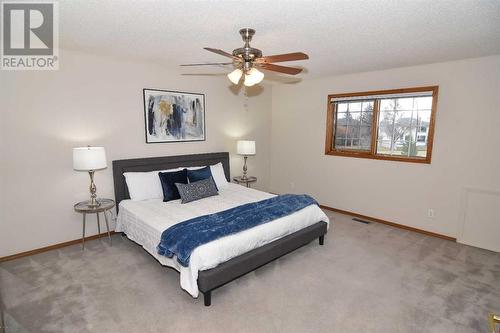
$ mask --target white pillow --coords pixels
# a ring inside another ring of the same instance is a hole
[[[150,172],[125,172],[124,174],[130,197],[134,201],[138,201],[152,199],[159,199],[163,198],[163,192],[160,180],[158,174],[160,172],[169,172],[183,170],[186,167],[180,167],[173,169],[152,171]],[[228,182],[226,179],[222,163],[218,163],[210,166],[212,176],[219,190],[228,186]],[[190,167],[186,169],[193,170],[200,169],[204,167]]]
[[[163,192],[160,179],[158,173],[161,172],[168,172],[181,170],[184,168],[175,168],[177,169],[159,170],[148,172],[125,172],[124,174],[129,193],[131,200],[136,201],[146,200],[151,199],[159,199],[163,198]]]
[[[190,170],[196,170],[201,169],[207,167],[205,166],[199,166],[195,167],[185,167],[185,169]],[[183,167],[182,169],[184,169]]]
[[[223,166],[221,162],[217,163],[219,164],[211,165],[210,167],[210,171],[211,169],[212,176],[219,190],[228,186],[228,182],[225,176]]]
[[[158,174],[158,171],[153,171],[149,172],[125,172],[124,174],[129,193],[131,200],[137,201],[151,199],[163,198],[163,193],[161,185]]]

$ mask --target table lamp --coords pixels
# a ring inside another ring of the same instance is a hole
[[[96,186],[94,182],[94,172],[97,170],[103,169],[107,167],[106,156],[104,147],[94,147],[89,146],[83,147],[73,148],[73,169],[77,171],[88,171],[90,178],[90,187],[89,185],[90,196],[89,207],[97,207],[101,204],[96,200]]]
[[[242,140],[238,140],[240,141],[237,141],[237,154],[245,156],[244,157],[243,175],[240,179],[245,180],[247,179],[247,157],[251,155],[255,155],[256,154],[255,141]]]

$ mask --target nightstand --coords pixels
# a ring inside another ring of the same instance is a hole
[[[257,181],[257,177],[252,176],[248,176],[246,179],[242,179],[242,177],[240,176],[233,178],[233,181],[239,184],[246,184],[246,187],[250,188],[250,184],[255,182]]]
[[[114,200],[110,199],[96,199],[101,204],[96,207],[89,207],[90,200],[80,202],[74,205],[74,210],[79,213],[82,213],[83,217],[83,222],[82,245],[82,250],[84,250],[85,235],[86,219],[86,214],[96,214],[97,220],[98,232],[98,236],[100,239],[100,223],[99,214],[103,213],[105,220],[107,231],[108,237],[111,245],[112,245],[111,236],[109,228],[108,219],[106,213],[112,209],[115,205]]]

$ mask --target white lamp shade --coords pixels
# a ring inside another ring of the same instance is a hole
[[[249,70],[247,74],[245,74],[244,85],[247,86],[252,86],[259,83],[263,80],[264,76],[264,74],[255,68],[253,68]]]
[[[73,148],[73,169],[79,171],[85,171],[103,169],[107,167],[106,155],[104,147],[80,147],[78,148]]]
[[[238,140],[240,141],[237,141],[237,153],[240,155],[255,155],[256,153],[255,141],[242,140]]]
[[[239,82],[243,74],[242,70],[238,69],[236,69],[227,75],[229,79],[233,84],[237,85]]]

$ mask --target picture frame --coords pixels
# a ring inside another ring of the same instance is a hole
[[[143,92],[145,135],[146,143],[170,143],[206,141],[205,106],[205,95],[201,93],[197,93],[167,90],[158,89],[144,88]]]

